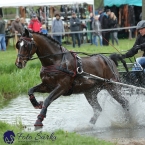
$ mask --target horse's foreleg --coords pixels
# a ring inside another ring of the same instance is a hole
[[[101,111],[102,111],[102,109],[99,103],[97,97],[98,92],[99,94],[99,90],[97,89],[94,91],[85,93],[86,98],[89,103],[92,107],[94,112],[94,114],[90,121],[90,123],[95,124],[99,116]]]
[[[30,101],[34,107],[34,108],[39,109],[43,108],[42,107],[43,102],[42,101],[38,102],[35,97],[34,94],[34,92],[38,92],[45,93],[49,91],[48,87],[42,83],[30,89],[28,92],[29,97]]]
[[[38,118],[35,123],[34,126],[43,126],[42,122],[43,120],[46,116],[47,111],[47,107],[56,99],[64,93],[64,89],[62,87],[58,86],[50,93],[50,94],[45,100],[42,107],[41,111],[37,118]]]

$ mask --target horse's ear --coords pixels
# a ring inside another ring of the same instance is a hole
[[[25,28],[25,33],[27,37],[29,37],[29,33],[28,29]]]

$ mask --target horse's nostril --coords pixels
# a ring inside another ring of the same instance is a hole
[[[22,62],[27,63],[27,61],[25,60]]]
[[[14,64],[19,68],[22,68],[22,63],[20,62],[18,62]]]

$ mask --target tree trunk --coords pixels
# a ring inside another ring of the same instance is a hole
[[[145,20],[145,0],[142,0],[142,20]]]

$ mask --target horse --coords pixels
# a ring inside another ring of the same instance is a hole
[[[41,109],[40,113],[37,117],[36,121],[34,124],[35,127],[43,126],[42,122],[46,116],[48,106],[55,100],[61,96],[68,96],[72,94],[84,94],[88,102],[91,106],[94,114],[90,120],[90,123],[95,124],[102,110],[102,109],[97,99],[97,95],[102,89],[106,89],[113,98],[126,110],[128,109],[128,102],[117,89],[117,85],[103,81],[98,79],[94,79],[87,76],[84,72],[95,75],[108,80],[119,81],[119,74],[116,67],[115,63],[108,57],[102,54],[94,54],[87,56],[79,57],[76,52],[69,51],[61,45],[58,42],[48,35],[41,34],[36,32],[31,32],[28,30],[26,28],[24,34],[21,36],[16,44],[16,48],[18,49],[18,54],[15,63],[16,66],[21,69],[25,67],[28,61],[35,59],[39,59],[42,66],[40,72],[40,76],[42,83],[39,84],[29,89],[28,93],[30,101],[35,109]],[[43,101],[38,102],[33,94],[36,92],[45,93],[49,93],[48,97]],[[36,52],[37,56],[34,58],[33,56]]]

